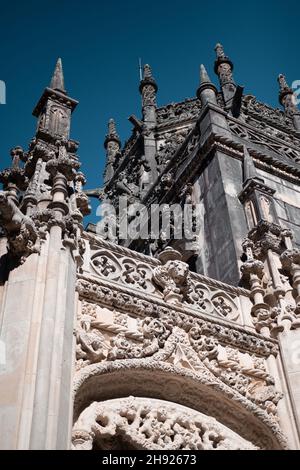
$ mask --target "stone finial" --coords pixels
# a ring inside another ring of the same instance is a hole
[[[113,136],[118,136],[116,129],[116,125],[114,120],[112,117],[110,120],[109,118],[108,127],[108,135]]]
[[[290,90],[290,88],[287,83],[285,75],[281,74],[279,74],[278,78],[279,88],[280,86],[280,91],[285,91]]]
[[[200,84],[197,90],[197,97],[201,100],[202,104],[203,105],[204,105],[208,102],[212,103],[217,104],[216,99],[217,90],[214,84],[212,83],[205,67],[202,63],[200,66]]]
[[[143,68],[143,78],[145,79],[149,78],[153,78],[152,76],[152,72],[151,68],[149,64],[145,64]]]
[[[65,93],[66,93],[64,82],[64,78],[61,58],[58,58],[53,75],[51,80],[50,87],[51,88],[58,91]]]
[[[279,91],[279,102],[283,107],[286,115],[290,117],[293,121],[294,126],[297,132],[300,133],[300,112],[297,105],[297,100],[292,88],[288,84],[286,78],[283,74],[278,75]]]
[[[163,251],[159,253],[158,258],[161,262],[162,264],[166,264],[168,261],[175,260],[181,260],[182,256],[181,253],[176,250],[170,246],[167,246]]]
[[[109,142],[116,142],[120,148],[121,142],[119,136],[116,129],[116,125],[114,120],[115,119],[111,118],[108,123],[108,133],[106,136],[104,144],[104,146],[106,149]]]
[[[219,43],[215,46],[216,56],[216,58],[214,66],[214,70],[217,75],[219,76],[221,84],[222,85],[229,82],[234,83],[233,77],[232,74],[233,68],[233,64],[229,57],[225,54],[223,46]]]
[[[217,43],[215,47],[215,51],[216,51],[217,58],[221,58],[223,59],[227,58],[224,52],[224,49],[222,44],[218,43]]]
[[[234,117],[239,117],[241,108],[243,92],[243,87],[236,84],[234,80],[233,73],[233,64],[231,60],[225,55],[223,47],[221,44],[217,44],[215,48],[216,54],[216,58],[214,66],[214,72],[218,75],[221,88],[223,95],[225,105],[225,109],[231,112]]]
[[[154,95],[157,91],[158,89],[158,87],[154,78],[152,74],[152,72],[151,68],[149,64],[145,64],[143,68],[143,78],[140,83],[140,87],[139,88],[141,93],[143,94],[143,90],[146,89],[146,91],[150,85],[152,89],[153,87],[153,91]]]

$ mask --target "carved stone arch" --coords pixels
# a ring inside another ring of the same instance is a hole
[[[132,396],[163,400],[188,407],[190,409],[217,420],[219,424],[224,426],[255,446],[264,449],[283,449],[287,447],[286,440],[277,423],[265,412],[248,400],[204,371],[195,373],[166,363],[133,359],[131,360],[119,360],[109,363],[96,364],[88,366],[78,373],[75,379],[74,396],[74,424],[78,419],[80,414],[94,402],[102,402],[108,400],[124,398]]]
[[[211,417],[176,403],[158,399],[130,396],[130,397],[108,400],[101,402],[94,402],[82,412],[74,426],[72,434],[72,449],[77,450],[257,450],[257,447]]]

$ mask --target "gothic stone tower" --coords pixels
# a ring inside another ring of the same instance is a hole
[[[0,369],[0,449],[277,449],[300,449],[300,363],[299,359],[300,327],[300,232],[297,219],[300,210],[299,181],[300,116],[292,92],[283,75],[279,76],[279,97],[283,110],[273,109],[247,94],[234,81],[233,64],[219,43],[216,48],[215,70],[220,82],[219,90],[210,80],[203,65],[200,70],[200,82],[195,98],[161,107],[157,106],[158,87],[149,66],[145,66],[139,89],[142,97],[142,117],[129,116],[134,130],[123,147],[114,121],[110,119],[104,145],[107,155],[103,187],[84,191],[85,177],[79,170],[78,145],[69,135],[71,116],[77,104],[65,91],[61,60],[57,63],[50,87],[46,88],[34,111],[38,121],[36,134],[26,153],[19,147],[12,149],[12,166],[1,172],[0,213],[1,230],[0,249],[0,314],[1,318]],[[88,197],[95,197],[114,210],[104,216],[100,227],[91,224],[84,230],[82,220],[90,211]],[[188,223],[172,210],[190,205],[191,228],[181,237],[175,236],[176,229]],[[154,206],[158,217],[158,234],[152,232],[151,213]],[[122,223],[139,229],[122,236]],[[126,197],[126,206],[120,208],[119,197]],[[166,213],[169,217],[170,227],[163,225]],[[140,236],[143,227],[148,236]]]

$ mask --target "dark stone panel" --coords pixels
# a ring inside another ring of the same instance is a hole
[[[300,208],[287,204],[285,204],[285,207],[287,215],[288,221],[291,222],[291,223],[299,226],[300,224]]]
[[[216,155],[199,178],[199,183],[201,190],[202,199],[205,207],[204,224],[205,242],[210,256],[204,256],[203,251],[197,262],[197,270],[211,277],[234,284],[238,284],[240,276],[239,272],[238,263],[241,252],[241,241],[247,233],[247,229],[243,207],[237,197],[241,189],[241,185],[242,171],[240,162],[224,155]]]

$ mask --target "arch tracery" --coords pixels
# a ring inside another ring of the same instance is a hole
[[[82,412],[74,426],[72,438],[73,449],[83,449],[112,450],[116,449],[181,450],[253,450],[258,448],[213,418],[191,409],[168,401],[131,396],[126,398],[110,400],[99,402],[94,402]]]

